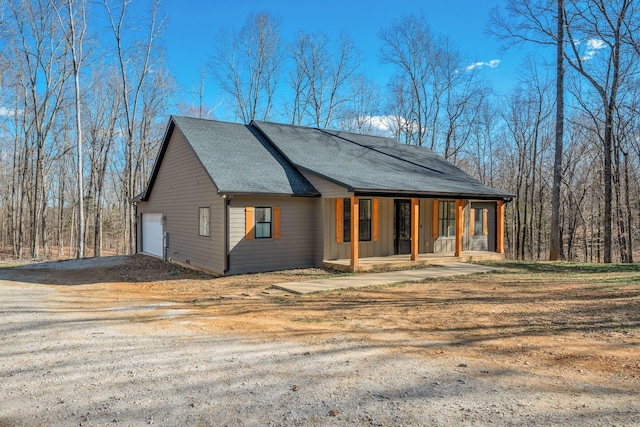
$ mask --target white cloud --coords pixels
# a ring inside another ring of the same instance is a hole
[[[394,131],[397,127],[395,124],[395,118],[391,116],[370,116],[353,117],[347,118],[342,126],[351,131],[377,136],[391,137],[394,135]]]
[[[15,110],[13,109],[7,109],[6,107],[0,106],[0,116],[11,116],[15,114]]]
[[[603,40],[599,39],[589,39],[587,42],[587,46],[591,49],[595,50],[605,48],[605,44]]]
[[[467,66],[464,70],[469,71],[478,68],[486,67],[493,68],[497,68],[502,60],[497,59],[493,59],[487,62],[476,62]]]
[[[388,136],[393,136],[395,127],[394,121],[394,117],[390,116],[370,116],[365,118],[366,121],[369,122],[372,127],[379,131],[381,135]]]
[[[392,137],[396,135],[399,128],[405,130],[409,130],[415,132],[418,130],[417,124],[404,118],[387,115],[385,116],[364,116],[359,119],[360,123],[363,124],[370,129],[368,133],[379,136]]]
[[[586,43],[586,50],[585,54],[581,59],[585,61],[592,59],[596,55],[597,51],[603,49],[607,47],[604,41],[600,39],[589,39]]]

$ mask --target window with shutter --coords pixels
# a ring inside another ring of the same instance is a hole
[[[272,208],[270,207],[255,207],[255,239],[272,238],[272,223],[273,225]]]
[[[358,241],[372,241],[372,199],[359,199],[359,216],[358,221],[359,228],[358,230],[359,234]],[[342,226],[343,234],[343,242],[351,242],[351,199],[345,197],[342,204],[343,206],[343,228]]]

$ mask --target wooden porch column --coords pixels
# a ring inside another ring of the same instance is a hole
[[[419,198],[412,198],[411,201],[411,261],[418,261],[419,243]]]
[[[496,239],[496,253],[504,253],[504,219],[505,221],[504,213],[504,201],[501,200],[497,202],[497,216]]]
[[[462,254],[463,245],[464,223],[464,200],[456,200],[455,225],[455,256],[459,258]]]
[[[351,199],[351,257],[350,264],[353,271],[357,269],[359,265],[359,221],[359,198],[354,195]]]

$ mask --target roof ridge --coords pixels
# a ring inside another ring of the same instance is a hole
[[[341,130],[337,129],[320,128],[318,127],[300,125],[296,124],[282,123],[263,120],[252,120],[252,122],[259,123],[273,124],[283,126],[294,128],[298,128],[308,130],[316,130],[322,132],[329,133],[333,132],[347,134],[357,136],[364,136],[374,138],[382,139],[392,141],[399,145],[401,144],[392,138],[384,136],[367,134]]]
[[[209,122],[213,122],[222,124],[226,124],[240,126],[246,126],[248,125],[244,123],[228,121],[220,120],[213,118],[206,118],[189,116],[181,115],[176,115],[172,114],[169,119],[176,119],[176,118],[180,120],[183,119],[196,121]]]

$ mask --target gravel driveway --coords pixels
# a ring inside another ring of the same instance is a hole
[[[589,379],[568,385],[557,378],[539,378],[534,382],[520,370],[497,369],[474,360],[424,358],[419,351],[408,352],[356,341],[347,335],[336,335],[323,343],[251,341],[229,334],[212,335],[210,331],[168,327],[156,320],[172,316],[171,305],[153,302],[94,309],[80,308],[61,298],[56,286],[23,282],[15,269],[10,275],[0,270],[0,426],[155,425],[177,426],[198,425],[631,425],[640,425],[638,389],[595,389]]]

